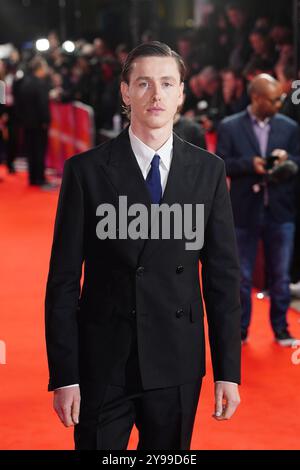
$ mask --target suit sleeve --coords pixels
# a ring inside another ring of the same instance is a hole
[[[254,175],[255,173],[253,163],[253,159],[254,155],[248,158],[241,158],[234,155],[234,147],[232,143],[231,130],[228,124],[223,122],[218,126],[217,145],[216,154],[223,159],[225,163],[227,176],[232,178],[241,176],[246,175]]]
[[[298,125],[295,125],[293,129],[291,136],[288,141],[288,150],[287,148],[288,155],[288,159],[293,161],[298,167],[298,172],[300,169],[300,130]]]
[[[46,290],[45,307],[45,319],[47,351],[50,377],[48,391],[71,384],[79,383],[78,360],[78,344],[77,315],[83,259],[83,229],[84,217],[82,188],[79,179],[72,166],[71,159],[65,162],[63,177],[59,198],[54,230],[54,235]]]
[[[215,381],[227,381],[240,383],[241,328],[240,324],[241,316],[240,293],[240,274],[231,204],[227,187],[224,163],[220,162],[221,168],[213,204],[207,223],[205,231],[204,246],[201,252],[203,296],[205,301],[209,332],[209,338]]]

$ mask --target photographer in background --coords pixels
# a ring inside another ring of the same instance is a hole
[[[173,130],[180,138],[201,148],[206,150],[206,143],[205,132],[201,125],[190,118],[183,116],[181,113],[182,105],[178,110],[174,117]],[[183,104],[186,97],[185,91],[183,94]]]
[[[278,113],[282,103],[282,89],[280,83],[268,74],[260,74],[252,80],[249,86],[249,94],[251,103],[245,111],[226,118],[219,124],[218,135],[217,154],[225,160],[227,174],[231,179],[231,196],[240,258],[241,278],[242,325],[241,338],[244,343],[247,339],[251,316],[251,293],[253,273],[259,238],[263,239],[271,304],[270,309],[270,321],[277,342],[282,346],[291,346],[296,343],[289,331],[286,316],[290,301],[289,283],[290,279],[289,272],[294,240],[296,203],[296,173],[300,164],[299,133],[298,125],[289,118]]]
[[[223,102],[221,82],[221,77],[217,70],[211,66],[207,66],[201,70],[198,74],[191,77],[186,87],[186,99],[182,111],[183,115],[201,124],[205,131],[211,131],[217,128],[219,121],[224,117],[223,110]]]

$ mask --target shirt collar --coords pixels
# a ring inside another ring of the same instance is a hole
[[[136,136],[133,132],[130,125],[129,128],[129,136],[131,145],[133,152],[138,160],[139,164],[142,166],[142,170],[147,170],[151,164],[151,162],[155,154],[157,154],[160,156],[161,162],[167,171],[170,169],[172,155],[173,143],[173,132],[170,136],[167,141],[163,144],[161,148],[156,151],[149,147]]]
[[[270,123],[270,119],[272,119],[268,117],[263,120],[259,120],[253,113],[251,109],[251,105],[250,104],[247,108],[248,113],[253,124],[257,124],[259,127],[263,128]]]

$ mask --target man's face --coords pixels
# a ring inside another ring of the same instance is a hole
[[[191,53],[192,45],[190,41],[186,39],[179,39],[177,45],[178,53],[183,57],[189,57],[187,56]]]
[[[121,83],[121,92],[124,103],[131,108],[131,122],[140,124],[149,129],[153,129],[162,128],[172,124],[174,117],[178,108],[182,103],[183,97],[183,84],[180,80],[180,75],[177,64],[175,59],[171,57],[141,57],[136,59],[132,65],[128,84],[124,82]]]
[[[253,33],[249,36],[250,43],[252,48],[256,54],[261,54],[265,52],[267,48],[266,46],[266,42],[261,34]]]
[[[240,28],[243,26],[244,20],[245,18],[243,12],[240,10],[235,8],[231,8],[227,10],[227,16],[230,23],[234,28]]]
[[[280,84],[275,85],[271,84],[266,87],[264,92],[258,95],[253,95],[253,104],[255,104],[256,110],[264,117],[271,117],[277,113],[280,109],[282,105],[282,88]]]

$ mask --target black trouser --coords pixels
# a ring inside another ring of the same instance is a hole
[[[298,206],[298,211],[295,230],[294,245],[294,250],[292,262],[291,267],[291,280],[294,284],[300,281],[300,228],[300,209]]]
[[[106,386],[100,408],[95,403],[95,391],[88,397],[84,386],[82,389],[82,398],[79,422],[74,432],[76,450],[92,449],[105,450],[126,450],[132,429],[135,424],[139,432],[138,450],[189,450],[194,421],[202,383],[201,377],[193,382],[170,387],[146,390],[143,388],[138,357],[137,336],[135,320],[127,324],[127,334],[131,339],[129,348],[122,350],[120,360],[116,362]]]
[[[47,146],[47,129],[40,128],[38,129],[25,129],[25,137],[26,149],[28,160],[29,182],[32,185],[41,185],[45,183],[45,157]]]
[[[139,441],[137,450],[189,450],[195,416],[201,387],[202,379],[198,379],[197,381],[172,387],[133,392],[129,392],[126,388],[108,384],[96,425],[91,429],[81,421],[75,428],[75,445],[77,450],[91,449],[104,450],[126,450],[134,423],[139,431]]]

